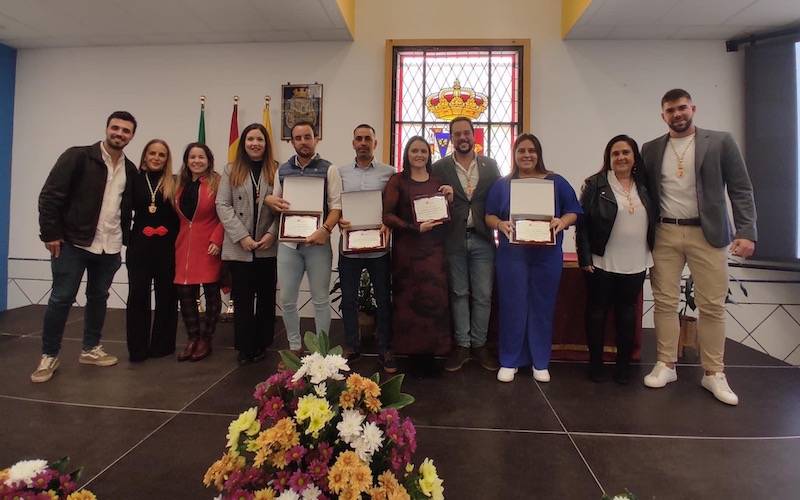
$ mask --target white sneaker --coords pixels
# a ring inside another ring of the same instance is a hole
[[[536,381],[544,383],[550,382],[550,375],[547,369],[542,370],[538,370],[534,368],[533,371],[533,376]]]
[[[738,405],[738,397],[732,390],[727,382],[725,374],[721,372],[717,372],[712,375],[704,375],[701,382],[701,385],[708,390],[720,401],[729,405]]]
[[[57,355],[56,357],[43,354],[41,357],[40,362],[36,370],[31,374],[30,378],[33,383],[40,383],[45,382],[51,379],[55,371],[59,365],[59,361]]]
[[[517,372],[517,368],[513,368],[501,367],[497,373],[497,380],[501,382],[512,382]]]
[[[117,364],[118,358],[105,352],[102,345],[98,345],[88,351],[83,350],[80,355],[79,359],[79,363],[83,364],[87,364],[104,367],[111,366]]]
[[[664,388],[667,384],[677,380],[677,373],[675,368],[669,368],[665,363],[658,361],[650,373],[644,377],[644,385],[651,388]]]

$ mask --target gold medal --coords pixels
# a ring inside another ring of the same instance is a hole
[[[148,212],[151,214],[155,214],[157,210],[156,204],[152,203],[148,205]]]
[[[164,176],[160,177],[155,189],[153,189],[149,178],[148,173],[145,172],[145,177],[150,195],[151,201],[148,207],[148,212],[151,214],[155,214],[157,210],[156,203],[155,205],[156,198],[156,194],[162,185],[163,177]]]
[[[685,172],[684,165],[683,166],[685,156],[687,152],[694,142],[696,136],[693,134],[690,140],[684,149],[682,153],[679,154],[675,148],[672,140],[668,141],[674,155],[676,159],[678,164],[676,170],[676,174],[678,178],[682,178]]]

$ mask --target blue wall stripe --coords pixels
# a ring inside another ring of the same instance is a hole
[[[11,169],[15,81],[17,50],[0,43],[0,310],[5,310],[7,306],[9,235],[11,181]]]

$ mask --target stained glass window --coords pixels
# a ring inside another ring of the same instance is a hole
[[[522,46],[495,47],[419,46],[410,47],[394,46],[392,64],[392,98],[390,163],[401,167],[403,149],[408,139],[415,135],[423,135],[433,146],[433,161],[453,152],[449,137],[449,121],[456,116],[466,116],[472,119],[475,129],[476,151],[496,159],[503,175],[511,169],[511,146],[522,128],[523,105],[522,98]]]

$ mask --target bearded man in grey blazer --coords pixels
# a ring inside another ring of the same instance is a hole
[[[456,345],[445,363],[446,371],[457,371],[469,360],[474,357],[484,369],[495,371],[499,369],[498,361],[485,345],[490,317],[494,267],[494,247],[493,236],[485,223],[485,203],[489,189],[500,176],[497,164],[493,159],[475,153],[474,127],[471,120],[465,117],[458,117],[450,122],[450,139],[454,146],[454,153],[439,160],[432,167],[432,173],[444,183],[453,187],[454,199],[451,209],[451,220],[445,243],[449,272],[450,298]]]
[[[655,304],[654,320],[658,344],[658,358],[655,367],[644,379],[644,385],[658,389],[677,379],[675,364],[677,358],[679,331],[678,309],[682,271],[687,263],[695,283],[695,297],[699,312],[698,335],[701,363],[705,371],[701,384],[723,403],[737,406],[739,397],[731,390],[724,373],[725,304],[728,288],[728,253],[740,258],[747,258],[753,254],[757,237],[755,209],[752,186],[740,152],[730,133],[696,128],[692,121],[696,108],[689,93],[681,89],[672,89],[663,96],[661,117],[669,127],[669,133],[643,145],[642,152],[648,185],[659,213],[653,256],[654,266],[651,271],[651,282]],[[733,228],[729,219],[725,191],[730,198],[733,214]]]

